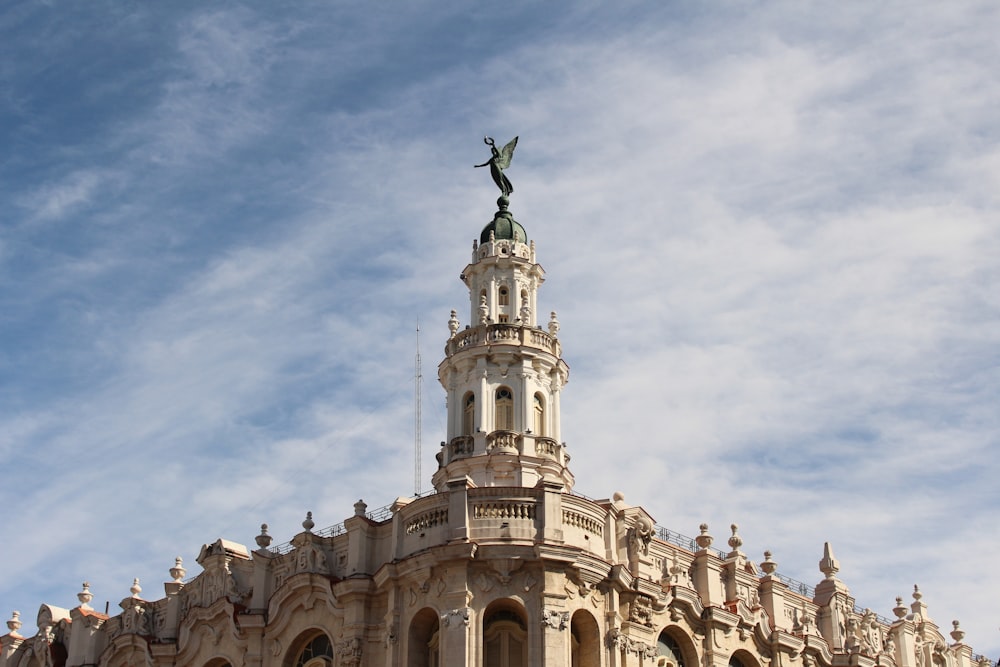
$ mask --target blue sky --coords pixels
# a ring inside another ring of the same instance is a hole
[[[358,497],[376,508],[412,491],[414,324],[421,322],[424,369],[423,478],[429,479],[444,423],[443,393],[434,381],[452,307],[465,314],[467,295],[458,278],[477,232],[491,219],[497,192],[484,170],[483,134],[521,140],[508,174],[516,187],[510,208],[534,240],[549,278],[539,294],[542,310],[558,310],[571,379],[563,397],[563,426],[580,492],[602,498],[620,489],[670,529],[693,535],[704,520],[721,543],[735,521],[752,559],[769,549],[785,575],[816,584],[823,542],[830,540],[857,602],[884,615],[918,583],[939,626],[959,618],[975,651],[997,657],[1000,577],[986,562],[998,546],[1000,397],[1000,76],[1000,12],[994,3],[517,3],[144,3],[23,1],[0,12],[0,500],[7,513],[0,615],[18,608],[29,622],[42,602],[69,607],[85,578],[99,601],[124,599],[134,576],[154,598],[178,554],[194,575],[199,546],[221,536],[251,545],[262,521],[281,542],[295,534],[307,510],[325,527],[351,515]]]

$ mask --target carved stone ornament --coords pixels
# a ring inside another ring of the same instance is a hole
[[[632,638],[625,635],[618,629],[613,629],[608,633],[607,640],[607,644],[609,648],[634,654],[640,656],[645,659],[652,659],[657,657],[658,649],[656,645],[652,645]]]
[[[363,651],[363,643],[361,637],[354,637],[341,641],[338,645],[338,652],[340,659],[340,663],[345,667],[355,667],[361,664],[361,660]]]
[[[629,621],[638,623],[647,627],[652,627],[652,599],[642,595],[638,595],[630,602],[629,613]]]
[[[646,517],[639,517],[634,526],[629,529],[628,535],[630,551],[636,553],[640,552],[644,555],[648,555],[650,542],[652,540],[654,528],[652,523]]]
[[[567,627],[569,620],[569,613],[565,611],[560,611],[549,609],[543,609],[541,619],[542,625],[557,630],[563,630]]]
[[[441,624],[445,627],[456,627],[469,626],[470,622],[470,608],[464,607],[446,611],[441,617]]]

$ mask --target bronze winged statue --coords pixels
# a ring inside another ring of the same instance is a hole
[[[501,149],[497,149],[493,138],[486,136],[483,141],[491,148],[492,156],[487,162],[479,165],[474,165],[475,168],[489,166],[492,178],[501,191],[503,197],[507,197],[514,191],[511,182],[503,172],[510,164],[514,150],[517,144],[518,137],[516,137],[509,142]]]

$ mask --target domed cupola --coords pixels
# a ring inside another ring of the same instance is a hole
[[[509,205],[509,199],[502,195],[497,201],[498,209],[492,221],[483,228],[480,237],[480,243],[484,244],[494,240],[509,240],[524,244],[528,243],[527,237],[524,227],[514,219],[508,209]]]

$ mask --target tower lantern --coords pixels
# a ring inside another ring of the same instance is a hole
[[[534,242],[529,242],[525,228],[509,212],[509,195],[513,188],[502,171],[509,163],[517,138],[499,150],[486,138],[495,156],[488,164],[501,192],[496,213],[474,242],[471,260],[460,275],[469,291],[468,324],[462,329],[453,316],[449,326],[452,333],[445,347],[445,357],[438,369],[439,380],[447,392],[448,415],[446,440],[438,456],[439,468],[431,480],[439,492],[447,489],[448,480],[467,476],[474,486],[509,486],[534,487],[544,482],[560,484],[568,492],[574,483],[560,429],[560,393],[569,376],[569,367],[561,357],[561,345],[554,331],[544,331],[538,316],[537,290],[544,280],[544,269],[536,262]]]

